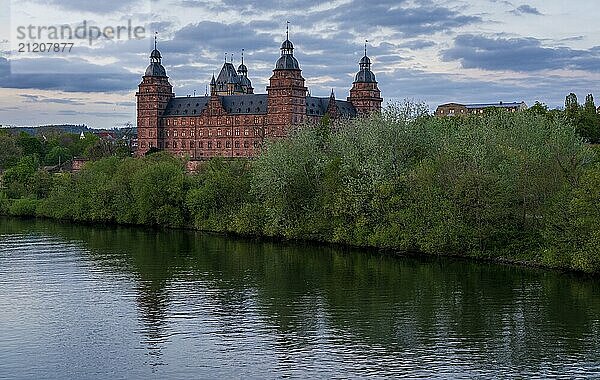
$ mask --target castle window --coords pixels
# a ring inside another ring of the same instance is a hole
[[[239,129],[235,129],[235,136],[240,136],[240,130]]]
[[[219,140],[217,143],[217,148],[221,148],[221,143]]]
[[[146,146],[146,142],[142,142],[141,145],[144,149]]]
[[[212,147],[212,143],[210,140],[207,144],[207,146],[210,150]]]
[[[244,148],[249,148],[249,142],[248,141],[244,141]]]
[[[244,135],[247,136],[249,135],[249,133],[248,129],[245,129],[244,131]]]
[[[173,148],[177,148],[177,143],[175,140],[173,143]]]
[[[250,108],[247,108],[247,112],[249,113],[250,112]]]
[[[226,148],[230,148],[231,146],[231,145],[230,141],[226,141]]]
[[[189,146],[191,147],[189,148],[194,148],[194,144],[195,145],[194,141],[190,141]]]
[[[259,132],[258,128],[254,128],[254,136],[259,136]]]
[[[232,130],[228,129],[227,128],[226,133],[227,136],[231,136],[231,131]]]
[[[259,146],[259,142],[258,141],[254,141],[254,148],[258,148]]]
[[[239,148],[240,146],[240,145],[239,141],[235,141],[235,145],[234,143],[235,148]]]
[[[203,148],[203,143],[201,140],[198,144],[199,149],[200,148]]]
[[[185,137],[185,131],[182,131],[181,136],[184,137]]]
[[[222,133],[221,129],[218,129],[217,131],[217,135],[220,136],[222,135]]]
[[[173,133],[173,137],[178,137],[178,135],[177,130],[174,130]]]
[[[212,130],[209,129],[208,132],[208,136],[212,136]]]

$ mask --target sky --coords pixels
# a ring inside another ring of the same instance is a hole
[[[304,78],[313,96],[328,96],[332,88],[339,100],[347,97],[367,40],[368,52],[385,103],[408,99],[428,104],[431,110],[445,102],[467,103],[525,101],[529,106],[540,100],[552,108],[562,106],[567,93],[576,92],[581,102],[589,92],[600,96],[600,10],[595,2],[587,0],[475,0],[329,0],[325,2],[309,0],[267,0],[252,2],[237,0],[0,0],[0,125],[85,124],[94,128],[109,128],[135,122],[135,92],[148,63],[155,33],[168,75],[177,95],[204,94],[213,72],[217,75],[225,59],[239,65],[242,48],[255,93],[264,93],[285,36],[286,22]],[[79,39],[56,38],[45,32],[24,35],[27,27],[80,26],[85,21],[88,27],[143,27],[138,39],[124,32],[117,38]],[[30,52],[18,52],[19,44],[36,42],[73,43],[71,51]]]

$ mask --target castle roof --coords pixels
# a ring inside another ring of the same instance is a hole
[[[222,67],[216,79],[216,83],[218,91],[224,91],[228,90],[228,85],[234,85],[234,92],[245,92],[242,86],[246,86],[247,88],[251,88],[251,82],[247,76],[247,67],[242,64],[244,66],[241,71],[237,72],[233,64],[229,62],[225,62]]]
[[[485,103],[467,104],[463,105],[468,109],[476,109],[492,107],[501,108],[510,108],[523,106],[526,104],[523,102],[511,102],[507,103],[503,102],[498,102],[500,103]]]
[[[152,62],[147,68],[145,72],[145,76],[156,76],[165,77],[166,75],[166,71],[162,64],[157,62]]]
[[[267,94],[249,94],[247,95],[235,95],[219,96],[220,102],[228,114],[253,114],[262,115],[267,114]],[[164,112],[164,117],[189,116],[199,115],[207,106],[210,98],[205,95],[200,97],[179,97],[171,98]],[[330,103],[331,97],[327,97],[321,98],[317,97],[307,96],[306,100],[307,116],[322,116],[326,113]],[[356,116],[356,110],[350,102],[339,100],[334,100],[341,116],[350,117]]]
[[[307,116],[323,116],[327,111],[331,100],[331,96],[324,98],[309,96],[307,96],[306,100]],[[344,117],[354,117],[357,113],[355,108],[350,102],[341,100],[335,100],[338,110],[340,115]]]

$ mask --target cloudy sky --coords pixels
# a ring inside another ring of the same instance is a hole
[[[426,102],[433,110],[437,104],[450,101],[469,102],[523,101],[531,105],[538,99],[553,108],[562,105],[566,94],[573,91],[583,99],[587,93],[595,93],[600,101],[600,10],[595,2],[587,0],[472,0],[330,0],[325,2],[308,0],[267,0],[252,2],[240,0],[111,0],[96,1],[62,0],[0,0],[0,124],[29,125],[56,123],[84,123],[98,129],[135,122],[135,91],[148,62],[154,31],[159,31],[159,49],[177,95],[203,94],[213,72],[218,73],[226,53],[239,65],[241,49],[245,49],[245,61],[256,92],[264,92],[285,35],[286,21],[290,21],[290,37],[312,95],[327,96],[333,88],[338,99],[347,97],[367,38],[374,71],[386,101],[398,101],[407,98]],[[132,25],[145,27],[144,39],[122,37],[111,39],[57,41],[76,43],[70,52],[17,52],[18,43],[37,42],[18,33],[19,27],[36,26],[79,26],[82,22],[103,28]]]

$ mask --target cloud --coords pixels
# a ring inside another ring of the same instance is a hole
[[[150,0],[112,0],[92,1],[70,0],[37,0],[38,3],[46,5],[49,4],[57,7],[57,8],[69,11],[74,11],[87,12],[99,14],[108,14],[117,12],[136,4],[140,5],[143,4],[150,4]]]
[[[33,73],[29,74],[19,73],[11,73],[9,61],[0,57],[0,83],[2,88],[52,90],[56,90],[68,92],[121,92],[134,90],[140,80],[140,75],[129,73],[124,69],[120,74],[99,65],[87,64],[82,61],[72,62],[62,59],[31,59],[32,63],[24,60],[18,64],[23,64],[23,69],[45,68],[50,73]],[[66,74],[63,72],[71,72]]]
[[[544,47],[539,39],[531,38],[492,38],[468,34],[457,36],[454,40],[454,46],[441,52],[442,61],[460,61],[463,68],[474,68],[495,71],[506,71],[529,72],[544,70],[580,70],[592,72],[600,72],[600,46],[587,50],[577,50],[565,47]]]
[[[304,22],[310,26],[310,20],[314,18],[329,22],[337,22],[339,30],[350,30],[360,35],[369,30],[375,30],[382,27],[391,28],[398,36],[407,37],[415,37],[449,31],[461,27],[482,22],[481,16],[461,14],[458,10],[430,3],[420,2],[415,7],[412,2],[405,0],[383,0],[375,2],[354,1],[320,13],[306,15]]]
[[[85,103],[80,100],[71,98],[48,98],[43,96],[37,95],[24,94],[20,94],[19,97],[25,99],[25,102],[32,103],[52,103],[56,104],[79,105],[85,105]]]
[[[539,15],[539,16],[543,15],[538,9],[529,5],[524,4],[516,8],[511,11],[510,12],[516,15],[526,15],[524,14],[533,15]]]

